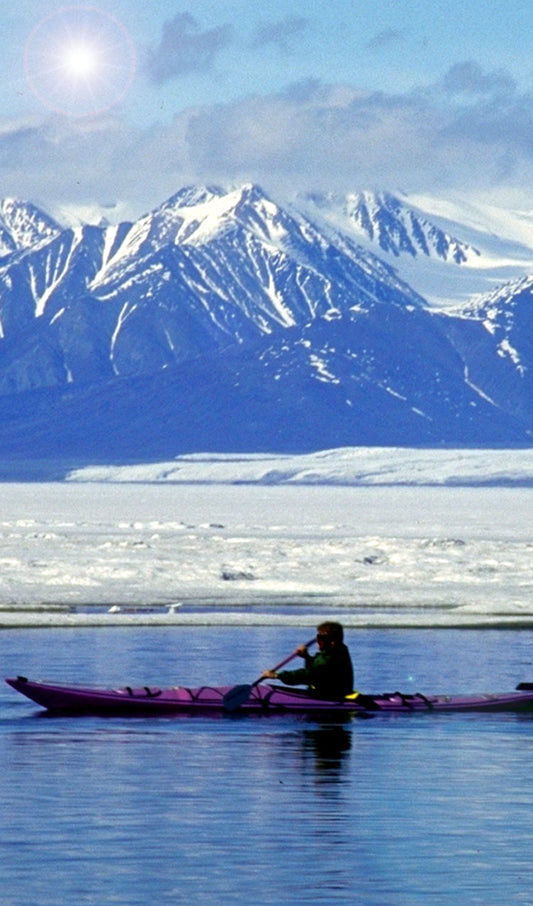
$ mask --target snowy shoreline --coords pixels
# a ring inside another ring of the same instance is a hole
[[[226,611],[221,610],[190,613],[161,613],[153,614],[128,612],[123,614],[99,613],[59,613],[53,610],[28,611],[16,609],[0,612],[0,630],[35,629],[55,629],[153,627],[167,628],[190,627],[226,627],[230,626],[251,627],[268,626],[315,627],[327,617],[339,619],[347,630],[379,629],[426,630],[436,629],[459,630],[501,629],[521,631],[533,629],[533,614],[513,615],[470,613],[459,613],[452,615],[448,613],[373,613],[366,616],[340,612],[334,607],[332,612],[326,608],[316,613],[303,612],[298,615]]]

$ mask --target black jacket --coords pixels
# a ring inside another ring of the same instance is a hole
[[[305,658],[305,666],[295,670],[278,672],[279,680],[288,685],[307,685],[309,691],[314,697],[331,700],[340,700],[353,691],[353,671],[349,650],[343,642],[324,651],[320,651],[314,655],[306,653]]]

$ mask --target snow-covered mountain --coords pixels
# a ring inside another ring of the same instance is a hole
[[[352,445],[529,444],[533,429],[533,407],[529,384],[533,336],[527,314],[531,281],[525,278],[462,308],[439,310],[400,277],[399,261],[474,274],[483,252],[467,239],[475,233],[471,224],[447,229],[388,195],[351,197],[342,214],[335,198],[307,198],[300,208],[281,206],[252,184],[228,190],[212,187],[187,187],[134,223],[62,228],[30,206],[4,203],[4,221],[12,225],[13,249],[0,260],[0,457],[75,457],[84,461],[163,459],[188,451],[301,451]]]
[[[442,319],[443,329],[463,359],[465,367],[465,379],[471,387],[476,387],[501,410],[505,410],[514,417],[529,422],[533,405],[533,275],[506,284],[491,294],[461,309],[448,312]]]
[[[364,247],[374,252],[393,266],[401,277],[432,305],[443,309],[466,304],[479,296],[493,292],[499,285],[528,274],[533,270],[533,212],[508,210],[460,199],[446,201],[432,197],[395,195],[385,192],[363,192],[344,195],[313,193],[294,201],[312,220],[351,236]]]
[[[61,227],[53,219],[33,205],[10,198],[0,199],[0,259],[18,250],[27,249],[38,244],[49,240],[61,232]]]
[[[336,221],[346,231],[351,230],[361,241],[368,240],[374,243],[384,252],[398,257],[404,253],[414,257],[421,255],[458,264],[464,264],[480,254],[478,250],[448,233],[426,217],[423,213],[391,193],[366,191],[361,193],[351,193],[344,196],[309,194],[307,200],[325,213],[326,218]]]
[[[136,223],[104,228],[92,226],[64,230],[48,242],[10,256],[0,267],[0,329],[6,353],[0,372],[0,394],[74,382],[150,373],[185,361],[253,341],[278,330],[303,325],[317,317],[329,317],[387,294],[390,303],[421,305],[423,301],[396,277],[391,269],[341,235],[325,237],[310,221],[287,213],[252,185],[228,193],[215,189],[186,189]]]

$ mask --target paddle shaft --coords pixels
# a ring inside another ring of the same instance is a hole
[[[288,656],[273,668],[272,667],[273,672],[276,672],[296,657],[299,653],[299,649],[297,649]],[[311,640],[306,643],[304,647],[307,648],[315,642],[315,636]],[[252,687],[258,685],[263,677],[261,677],[253,683]]]

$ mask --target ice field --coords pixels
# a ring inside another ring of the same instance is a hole
[[[533,578],[532,573],[533,451],[408,451],[358,449],[333,451],[306,457],[188,457],[172,463],[116,469],[93,468],[74,473],[62,483],[6,483],[1,486],[0,537],[0,626],[189,623],[271,623],[314,624],[318,616],[337,614],[347,626],[450,626],[533,625]]]

